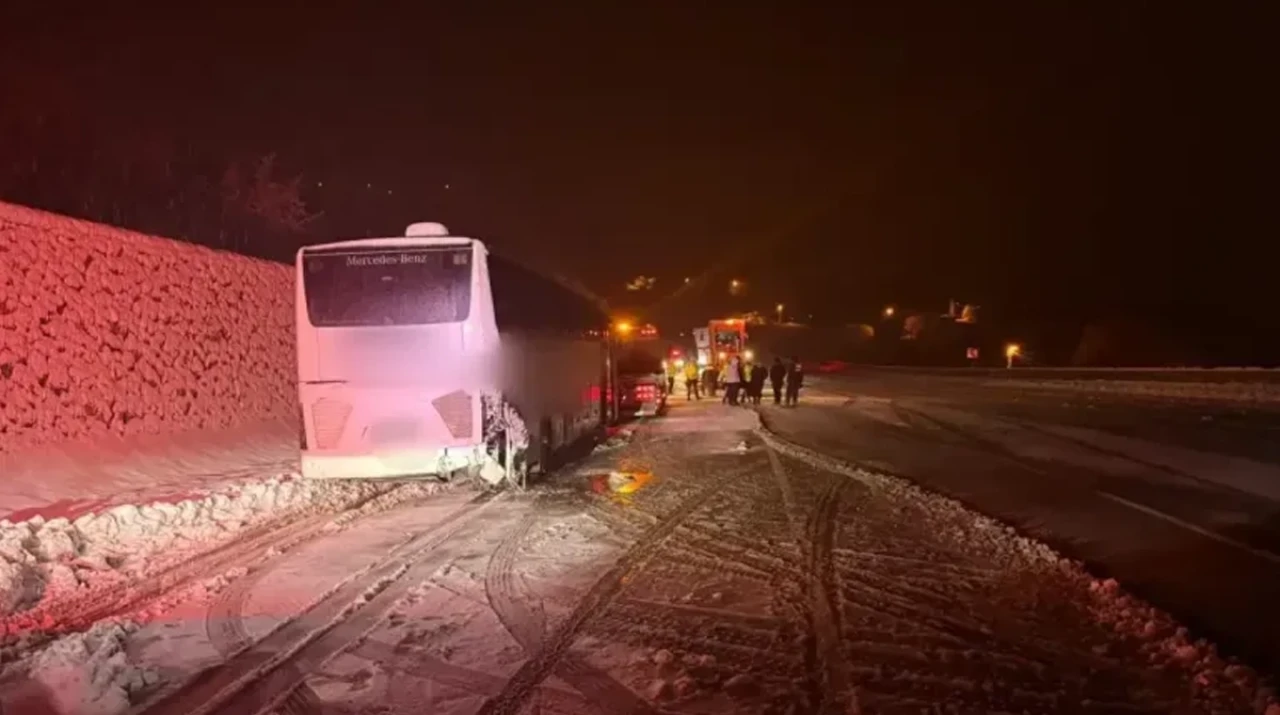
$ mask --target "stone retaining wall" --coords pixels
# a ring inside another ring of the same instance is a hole
[[[0,202],[0,453],[94,437],[225,427],[272,417],[291,417],[296,408],[292,271],[290,267],[38,211]]]

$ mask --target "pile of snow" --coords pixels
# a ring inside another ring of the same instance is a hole
[[[1253,699],[1254,710],[1272,715],[1280,715],[1280,702],[1271,686],[1263,684],[1256,672],[1240,663],[1223,659],[1212,644],[1203,639],[1190,641],[1187,630],[1166,614],[1125,592],[1114,579],[1093,579],[1084,574],[1082,568],[1076,568],[1074,575],[1087,582],[1095,618],[1119,634],[1139,643],[1139,651],[1153,667],[1185,671],[1198,700],[1212,711],[1225,711],[1224,694],[1234,692]]]
[[[137,506],[124,505],[69,521],[64,518],[46,521],[39,517],[17,524],[0,520],[0,643],[11,643],[22,634],[57,632],[65,616],[92,602],[104,589],[130,585],[232,541],[250,529],[291,522],[314,515],[336,514],[332,527],[339,528],[363,514],[385,509],[407,500],[420,498],[440,489],[439,483],[413,482],[395,487],[384,482],[303,480],[289,475],[250,483],[199,499]]]
[[[1027,379],[1003,379],[984,381],[982,386],[1021,389],[1051,390],[1103,395],[1118,395],[1139,397],[1273,405],[1280,404],[1280,384],[1261,382],[1208,382],[1100,379],[1096,380],[1054,379],[1041,380]]]
[[[248,571],[241,563],[221,573],[208,574],[139,604],[138,609],[99,621],[83,632],[66,632],[62,620],[120,587],[133,588],[142,579],[159,576],[245,534],[245,530],[289,526],[314,515],[321,534],[342,530],[360,518],[433,495],[448,486],[435,482],[312,481],[289,476],[242,484],[233,491],[173,504],[125,505],[73,521],[35,519],[17,524],[0,521],[0,593],[7,601],[0,614],[0,712],[114,715],[127,711],[141,689],[155,684],[158,675],[130,661],[124,645],[139,628],[179,607],[206,602]]]
[[[275,417],[294,417],[296,395],[293,326],[293,282],[290,267],[11,205],[0,202],[0,395],[0,454],[73,439],[223,427]]]
[[[0,711],[7,712],[88,715],[115,715],[129,709],[132,695],[158,680],[156,672],[140,669],[129,661],[126,651],[127,637],[137,629],[133,624],[101,623],[84,633],[74,634],[59,640],[34,655],[11,677],[18,683],[0,695]]]

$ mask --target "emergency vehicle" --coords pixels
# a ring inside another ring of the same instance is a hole
[[[722,369],[735,355],[749,361],[753,357],[747,347],[747,337],[746,322],[741,319],[731,318],[729,319],[711,320],[706,328],[695,328],[693,331],[697,348],[698,361],[700,365]]]

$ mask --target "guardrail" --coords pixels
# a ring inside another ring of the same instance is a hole
[[[1130,381],[1224,383],[1280,383],[1280,369],[1270,368],[1051,368],[1039,367],[989,368],[962,368],[887,366],[852,364],[835,374],[854,374],[858,372],[874,372],[961,378],[976,378],[996,380]]]

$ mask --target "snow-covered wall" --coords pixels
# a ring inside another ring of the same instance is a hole
[[[148,236],[0,202],[0,453],[111,434],[125,435],[227,426],[274,417],[291,417],[296,410],[292,271],[288,267],[166,239]]]

